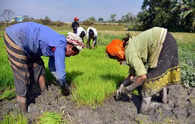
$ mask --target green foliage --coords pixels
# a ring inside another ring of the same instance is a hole
[[[0,101],[4,99],[11,99],[15,97],[16,96],[15,91],[14,89],[7,89],[1,94],[0,95]]]
[[[7,53],[5,49],[4,40],[3,42],[3,37],[0,37],[0,44],[1,48],[0,53],[0,87],[6,88],[9,87],[7,88],[12,88],[14,87],[13,78],[13,74],[10,66],[8,60]]]
[[[119,83],[123,80],[128,73],[128,69],[127,66],[120,66],[118,62],[114,60],[109,59],[105,53],[105,46],[99,46],[97,49],[91,50],[86,49],[83,51],[78,55],[74,57],[69,58],[66,60],[67,66],[67,78],[68,82],[72,82],[72,85],[76,86],[72,93],[73,97],[74,100],[79,104],[87,104],[93,106],[98,105],[96,104],[101,104],[107,96],[111,95],[116,89],[118,84]]]
[[[195,48],[194,50],[195,46],[195,43],[185,44],[187,43],[180,43],[179,55],[180,57],[180,64],[182,71],[181,69],[182,82],[185,86],[189,87],[190,86],[195,86]]]
[[[104,18],[100,17],[99,19],[98,17],[98,22],[103,22],[104,20]]]
[[[27,119],[24,115],[20,114],[15,115],[11,113],[6,115],[2,118],[4,119],[0,121],[0,124],[28,124],[28,120]]]
[[[50,18],[47,16],[43,19],[40,19],[41,23],[45,25],[49,25],[51,22]]]
[[[111,14],[110,17],[111,20],[109,21],[114,22],[117,20],[115,19],[117,15],[115,14]]]
[[[44,112],[40,118],[38,122],[38,124],[67,124],[67,122],[62,120],[62,115],[52,112]]]
[[[189,32],[194,31],[193,23],[195,15],[194,6],[195,8],[195,1],[193,0],[144,0],[142,7],[142,11],[138,14],[138,19],[141,24],[141,28],[145,30],[146,29],[156,26],[168,28],[171,31],[185,31]]]

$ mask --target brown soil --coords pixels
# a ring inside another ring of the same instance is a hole
[[[165,124],[169,123],[174,124],[195,124],[195,89],[186,89],[179,85],[169,86],[169,91],[168,95],[169,101],[168,105],[162,104],[157,108],[150,111],[148,115],[140,114],[138,110],[140,105],[141,98],[137,96],[132,96],[131,98],[127,97],[120,101],[115,101],[114,97],[111,97],[105,100],[103,104],[98,106],[94,108],[87,106],[80,106],[76,105],[74,101],[71,100],[71,96],[66,97],[62,95],[58,87],[54,85],[50,85],[47,91],[46,91],[34,99],[36,100],[31,102],[28,107],[28,111],[29,111],[26,115],[29,120],[29,123],[33,123],[44,111],[62,113],[64,119],[68,120],[72,124],[141,124],[139,123],[148,124]],[[17,105],[15,99],[8,101],[5,100],[0,102],[1,109],[0,110],[0,119],[2,119],[4,114],[11,112],[17,112]]]

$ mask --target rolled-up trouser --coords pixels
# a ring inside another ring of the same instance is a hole
[[[19,96],[26,96],[28,89],[28,85],[29,87],[30,83],[38,82],[40,76],[45,74],[45,69],[44,64],[41,58],[33,58],[29,59],[22,48],[17,45],[5,32],[4,34],[4,40],[6,47],[6,48],[8,55],[8,59],[10,63],[10,65],[13,71],[14,77],[14,82],[16,90],[16,94]]]

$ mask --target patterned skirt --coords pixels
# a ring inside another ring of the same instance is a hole
[[[4,34],[4,40],[6,47],[6,48],[8,55],[8,59],[11,67],[13,71],[14,77],[14,82],[16,90],[16,94],[19,96],[26,96],[28,90],[28,86],[33,82],[38,82],[40,76],[45,74],[45,71],[44,64],[41,58],[32,59],[34,58],[29,59],[29,57],[27,57],[23,49],[21,48],[13,41],[11,39],[5,32]]]
[[[176,42],[176,41],[173,36],[169,33],[168,32],[165,40],[166,41],[164,41],[162,49],[159,56],[158,63],[156,68],[149,68],[148,71],[147,77],[148,79],[144,82],[143,89],[143,95],[144,97],[148,97],[153,95],[157,93],[162,90],[162,88],[166,87],[167,85],[179,83],[181,79],[180,74],[180,69],[178,61],[178,48]]]

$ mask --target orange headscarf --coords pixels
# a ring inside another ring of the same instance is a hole
[[[119,39],[113,39],[115,40],[111,40],[113,41],[106,46],[106,51],[110,56],[115,57],[116,57],[121,60],[125,60],[125,49],[123,43],[124,42]]]

